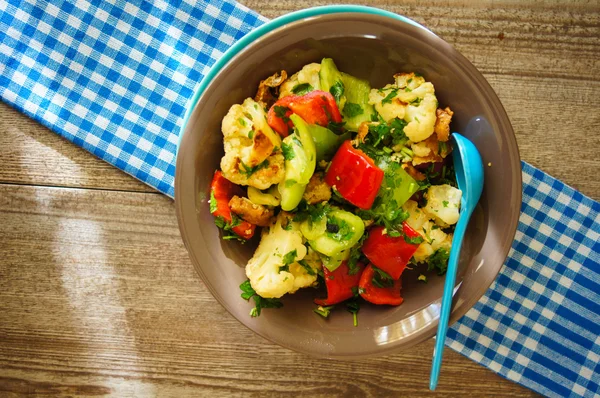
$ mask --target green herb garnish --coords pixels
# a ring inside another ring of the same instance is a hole
[[[360,310],[360,304],[356,298],[346,302],[346,305],[347,311],[353,314],[353,324],[356,328],[358,325],[357,315]]]
[[[441,249],[436,250],[433,254],[429,256],[428,261],[428,271],[435,270],[437,271],[438,275],[442,275],[446,272],[448,264],[449,256],[449,251],[443,248],[439,248]]]
[[[287,114],[287,113],[291,110],[287,107],[276,105],[274,108],[275,115],[280,118],[287,124],[290,120]]]
[[[266,168],[270,165],[267,159],[264,160],[264,161],[257,165],[253,167],[246,165],[243,161],[239,161],[243,169],[239,171],[247,177],[249,177],[259,170]]]
[[[293,147],[283,142],[281,147],[283,155],[285,160],[290,160],[294,158],[295,157],[295,153]]]
[[[341,80],[337,80],[332,86],[329,91],[333,96],[335,99],[336,103],[340,103],[341,98],[344,94],[345,89],[343,84]]]
[[[303,95],[314,90],[314,88],[308,83],[303,83],[297,85],[293,87],[291,91],[295,94],[299,95]]]
[[[379,268],[372,265],[373,270],[375,271],[374,275],[372,279],[372,284],[377,287],[382,288],[392,287],[394,285],[394,281],[390,275],[384,271]]]
[[[345,116],[350,118],[363,114],[364,112],[363,108],[358,104],[354,103],[351,103],[347,102],[344,106],[342,112]]]
[[[210,193],[209,205],[210,213],[214,213],[218,208],[217,201],[214,195],[214,191],[212,189]]]
[[[392,99],[396,97],[397,95],[398,89],[396,88],[392,89],[391,90],[387,95],[381,102],[382,105],[388,103],[392,104]]]
[[[328,306],[324,307],[322,306],[318,306],[317,308],[313,310],[315,313],[323,317],[324,318],[328,318],[329,315],[332,309],[334,309],[335,306]]]
[[[312,276],[316,275],[316,273],[314,269],[304,260],[299,260],[298,263],[306,270],[307,274],[311,275]]]
[[[245,300],[250,300],[250,298],[254,298],[255,306],[250,312],[250,316],[255,317],[260,316],[262,308],[281,308],[283,305],[279,299],[273,298],[264,298],[258,295],[251,285],[248,279],[239,286],[242,291],[241,297]]]

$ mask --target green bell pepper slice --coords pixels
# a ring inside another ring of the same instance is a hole
[[[347,140],[351,139],[351,133],[347,132],[341,135],[337,135],[327,128],[314,124],[316,125],[309,125],[309,129],[315,145],[316,151],[316,157],[317,161],[325,160],[329,161],[343,142]]]
[[[281,206],[283,210],[288,211],[293,210],[300,202],[304,193],[305,188],[313,174],[316,166],[316,148],[311,134],[309,125],[299,116],[292,114],[290,117],[295,127],[295,131],[284,139],[282,144],[285,160],[284,164],[285,170],[285,175],[284,179],[278,186],[279,193],[281,194]]]
[[[381,196],[381,202],[384,203],[394,200],[397,207],[401,206],[412,197],[414,193],[418,191],[419,185],[398,163],[394,162],[388,158],[383,157],[377,162],[377,166],[383,170],[385,175],[379,191],[379,196]]]
[[[313,222],[310,220],[303,221],[300,226],[300,230],[307,239],[310,246],[324,258],[324,263],[330,270],[334,270],[349,254],[350,249],[358,242],[364,233],[364,224],[361,218],[347,211],[336,208],[332,208],[323,219],[325,220],[325,228],[323,228],[323,221]]]
[[[248,193],[248,199],[253,203],[258,205],[275,206],[279,206],[281,199],[277,186],[274,185],[266,191],[262,191],[254,187],[249,186],[247,191]]]

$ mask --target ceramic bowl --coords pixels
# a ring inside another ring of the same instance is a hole
[[[248,34],[229,49],[207,74],[189,105],[178,151],[175,184],[175,200],[181,233],[195,268],[216,299],[240,322],[258,334],[282,346],[316,356],[343,358],[354,358],[385,354],[405,349],[435,335],[443,287],[443,277],[431,276],[427,284],[417,282],[418,270],[405,272],[403,276],[403,304],[398,307],[379,307],[366,304],[360,309],[358,328],[352,325],[352,316],[343,309],[334,312],[327,320],[313,313],[315,289],[308,289],[283,297],[284,309],[265,309],[260,317],[253,318],[248,315],[253,305],[241,299],[239,285],[246,279],[244,267],[256,247],[256,240],[245,245],[219,239],[219,232],[209,211],[209,185],[223,153],[220,123],[230,106],[254,95],[259,81],[282,69],[294,73],[307,63],[318,62],[324,57],[332,57],[340,70],[369,81],[374,88],[393,82],[392,74],[403,71],[419,72],[434,84],[439,103],[454,110],[452,129],[471,139],[480,151],[485,165],[485,187],[479,206],[471,220],[461,254],[451,322],[457,321],[480,299],[497,275],[509,251],[517,226],[521,201],[521,167],[516,140],[508,118],[496,94],[478,70],[463,56],[443,40],[424,27],[404,17],[378,9],[356,6],[334,6],[302,10],[271,21]]]

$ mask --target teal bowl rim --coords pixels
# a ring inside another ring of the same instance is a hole
[[[339,13],[357,13],[378,15],[398,20],[410,24],[427,31],[433,35],[437,36],[424,26],[408,18],[392,12],[377,8],[368,6],[350,5],[333,5],[329,6],[322,6],[299,10],[276,18],[252,30],[231,46],[213,65],[201,81],[193,96],[189,102],[183,119],[183,123],[178,136],[178,141],[177,152],[191,116],[200,98],[210,83],[225,65],[249,44],[275,29],[279,28],[289,23],[316,16]]]

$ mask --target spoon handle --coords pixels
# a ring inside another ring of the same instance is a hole
[[[470,215],[466,210],[460,216],[454,233],[445,280],[438,327],[433,355],[432,367],[430,377],[430,390],[434,391],[437,385],[442,362],[444,345],[448,328],[448,323],[452,305],[452,301],[460,252],[463,240]]]

